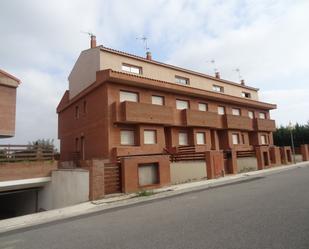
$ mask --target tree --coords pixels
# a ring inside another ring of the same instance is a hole
[[[306,125],[301,125],[297,123],[292,131],[295,147],[300,147],[301,144],[309,144],[309,120]],[[275,133],[274,131],[274,144],[278,146],[291,146],[291,138],[290,131],[288,126],[282,126],[278,128],[277,129]]]

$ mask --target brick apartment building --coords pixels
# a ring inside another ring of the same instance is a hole
[[[145,58],[101,46],[96,46],[95,36],[91,38],[91,49],[82,51],[69,76],[69,89],[65,93],[57,108],[59,120],[59,138],[61,142],[61,157],[62,165],[76,164],[82,167],[84,161],[96,159],[104,160],[106,169],[102,179],[109,182],[109,175],[113,175],[107,168],[118,168],[115,172],[121,182],[114,188],[105,184],[105,193],[115,192],[120,189],[125,192],[131,192],[143,188],[162,186],[171,184],[171,169],[175,162],[184,162],[205,161],[201,169],[203,177],[212,178],[223,173],[237,173],[237,157],[256,157],[259,168],[279,164],[280,150],[273,146],[272,132],[276,130],[275,121],[271,119],[269,111],[276,108],[276,105],[259,101],[257,88],[248,86],[243,82],[237,83],[221,79],[219,73],[212,76],[163,63],[153,60],[149,51]],[[190,166],[186,174],[191,174],[195,166]]]
[[[8,73],[0,69],[0,138],[6,138],[13,137],[15,133],[15,123],[16,103],[16,90],[19,84],[20,84],[20,80]]]

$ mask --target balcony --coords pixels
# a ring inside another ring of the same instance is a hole
[[[247,117],[238,116],[234,115],[225,115],[224,118],[224,128],[228,129],[232,129],[245,130],[252,131],[253,129],[253,120]]]
[[[272,132],[276,130],[275,120],[274,122],[274,120],[266,119],[257,119],[259,118],[255,119],[255,129],[259,131],[265,131]]]
[[[174,117],[172,108],[170,107],[163,106],[150,104],[131,102],[126,101],[120,105],[120,109],[116,115],[116,122],[131,123],[139,123],[156,124],[171,125],[174,121]],[[117,107],[115,111],[117,112]]]
[[[183,111],[184,113],[184,115],[185,125],[190,126],[206,127],[215,128],[222,128],[221,116],[216,113],[211,112],[207,112],[187,109]]]

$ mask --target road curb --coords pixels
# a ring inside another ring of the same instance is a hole
[[[286,171],[309,166],[309,162],[304,162],[286,166],[281,166],[264,170],[249,172],[217,179],[197,182],[187,183],[164,188],[154,191],[158,193],[145,197],[137,197],[131,194],[128,198],[120,197],[113,202],[103,201],[105,200],[94,202],[88,202],[72,206],[54,210],[17,217],[0,221],[0,235],[10,232],[55,222],[75,218],[81,218],[85,216],[100,212],[105,212],[141,204],[146,204],[157,200],[175,197],[192,192],[201,191],[243,182],[257,179],[261,177]]]

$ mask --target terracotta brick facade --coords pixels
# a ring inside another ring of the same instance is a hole
[[[51,176],[52,171],[57,169],[57,162],[55,161],[51,162],[47,161],[46,162],[42,161],[38,162],[28,162],[6,163],[2,163],[0,166],[0,181],[20,180],[33,178],[46,177]]]
[[[21,81],[14,76],[0,69],[0,138],[10,137],[14,136],[15,132],[15,123],[16,103],[16,89]]]
[[[138,165],[147,162],[157,163],[159,167],[159,182],[157,186],[161,186],[170,184],[169,159],[168,153],[177,153],[180,146],[189,146],[195,153],[206,154],[203,158],[207,163],[208,178],[220,177],[224,172],[224,165],[225,159],[228,173],[237,173],[237,151],[252,151],[261,146],[268,147],[273,145],[272,133],[275,129],[275,121],[270,119],[269,111],[276,108],[275,105],[237,96],[229,95],[145,77],[108,69],[96,72],[96,80],[86,88],[71,97],[69,90],[65,93],[57,109],[59,120],[59,138],[61,142],[61,161],[87,160],[98,159],[120,164],[122,169],[122,188],[125,193],[139,190],[137,170]],[[134,134],[133,141],[128,144],[121,144],[121,131]],[[120,92],[132,93],[137,101],[120,101]],[[145,143],[144,131],[151,131],[155,136],[155,143]],[[265,159],[260,148],[256,150],[260,155],[261,166],[265,164],[264,160],[271,160],[270,151]],[[152,104],[152,96],[162,97],[163,105]],[[189,108],[177,109],[177,101],[185,101]],[[224,159],[225,151],[231,151],[231,158]],[[218,106],[224,107],[225,113],[219,115]],[[202,104],[207,105],[207,110],[203,111],[198,108]],[[235,115],[235,109],[239,110],[239,115]],[[277,149],[272,155],[278,156]]]

